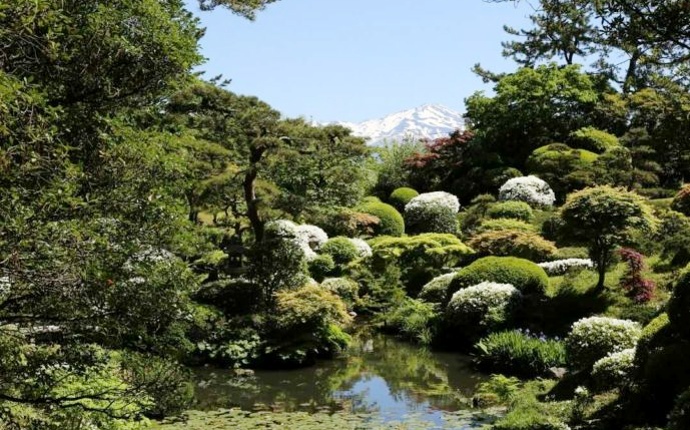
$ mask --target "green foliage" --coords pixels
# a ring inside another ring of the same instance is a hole
[[[376,202],[371,202],[360,205],[357,209],[358,211],[369,214],[378,218],[380,222],[374,228],[374,235],[380,235],[401,236],[405,230],[405,224],[402,215],[392,206],[384,203]]]
[[[683,338],[690,339],[690,268],[686,268],[680,275],[674,285],[673,292],[668,304],[668,315],[670,323],[674,331],[680,334]]]
[[[487,280],[492,282],[503,283],[512,285],[524,294],[535,294],[544,295],[549,285],[549,279],[544,270],[531,261],[514,257],[484,257],[474,262],[468,266],[458,271],[449,288],[451,293]]]
[[[379,324],[384,329],[392,332],[405,339],[427,345],[431,343],[433,339],[434,329],[434,324],[437,318],[437,314],[433,304],[413,299],[407,298],[393,308],[388,310],[377,318]]]
[[[499,218],[497,219],[490,219],[483,221],[475,231],[476,234],[480,234],[490,232],[504,230],[508,230],[519,231],[529,233],[536,233],[536,227],[522,220],[510,218]]]
[[[275,293],[281,290],[294,289],[302,286],[306,281],[307,267],[303,249],[294,240],[282,238],[268,239],[258,243],[251,249],[250,258],[250,265],[248,269],[249,279],[261,288],[263,298],[269,306],[272,304]]]
[[[354,260],[358,257],[358,251],[354,244],[347,238],[342,236],[329,239],[321,248],[320,252],[327,255],[330,255],[337,266],[342,266],[346,265]]]
[[[359,298],[359,286],[357,282],[347,278],[326,278],[321,284],[321,286],[342,299],[349,309],[353,309],[358,302]]]
[[[526,162],[527,172],[536,175],[547,182],[552,188],[560,200],[569,192],[594,184],[596,179],[593,166],[598,157],[597,154],[584,149],[574,149],[566,145],[558,143],[553,143],[534,150]]]
[[[316,285],[307,285],[296,290],[290,291],[279,291],[276,295],[276,303],[269,327],[267,353],[268,359],[288,364],[304,364],[320,356],[330,356],[342,350],[349,341],[349,337],[341,329],[351,322],[351,318],[348,314],[345,305],[341,299],[328,290]]]
[[[436,277],[423,286],[417,298],[422,301],[435,304],[445,304],[448,299],[448,288],[456,273],[450,272]]]
[[[605,131],[597,129],[593,127],[584,127],[569,134],[569,142],[572,147],[592,151],[595,153],[600,154],[620,146],[620,143],[617,137]]]
[[[488,217],[495,219],[515,219],[529,222],[534,216],[532,208],[527,203],[518,201],[508,201],[496,203],[490,206],[486,213]]]
[[[566,340],[566,345],[569,362],[577,369],[589,371],[594,363],[612,353],[616,353],[634,347],[641,334],[641,329],[638,324],[628,320],[621,320],[603,317],[591,317],[580,320],[573,324],[572,328]]]
[[[218,279],[220,280],[205,283],[195,294],[194,298],[197,302],[212,305],[222,311],[227,315],[243,315],[258,312],[262,309],[265,302],[264,292],[260,285],[243,279]]]
[[[475,345],[476,355],[476,360],[481,369],[490,372],[496,372],[524,377],[544,376],[551,367],[563,367],[566,363],[566,352],[563,342],[542,337],[534,337],[524,332],[516,330],[488,334]]]
[[[690,185],[684,185],[676,195],[675,195],[671,204],[671,209],[672,209],[685,215],[688,216],[690,215]]]
[[[612,252],[615,246],[632,239],[632,230],[652,231],[656,227],[657,221],[653,215],[652,210],[643,198],[632,192],[605,186],[584,189],[569,195],[565,204],[560,211],[560,215],[564,223],[561,233],[575,243],[588,247],[590,256],[599,270],[599,281],[597,286],[599,290],[603,289],[606,270],[613,258]]]
[[[423,146],[417,139],[411,139],[400,142],[392,142],[388,145],[375,148],[375,163],[373,167],[378,174],[376,184],[374,188],[377,195],[384,197],[389,196],[396,188],[406,187],[410,185],[410,172],[405,163],[406,160],[415,154],[423,150]]]
[[[323,281],[327,276],[333,272],[336,267],[334,260],[332,256],[328,254],[322,254],[315,257],[315,258],[308,262],[308,266],[310,275],[318,282]]]
[[[380,219],[376,216],[366,213],[357,211],[347,208],[333,208],[315,216],[314,224],[323,226],[329,236],[362,237],[368,237],[373,236],[380,223]]]
[[[569,428],[565,423],[565,414],[562,404],[548,401],[544,402],[539,400],[547,395],[554,382],[541,380],[525,382],[517,391],[513,393],[508,413],[497,421],[493,426],[494,429],[505,430],[568,430]]]
[[[540,262],[547,260],[555,253],[556,248],[554,243],[546,240],[535,233],[516,230],[497,230],[479,234],[473,237],[468,244],[478,255],[512,256]]]
[[[514,377],[507,377],[501,374],[492,374],[488,381],[480,383],[477,390],[478,395],[485,399],[488,397],[495,397],[498,403],[503,404],[509,404],[514,401],[515,397],[519,390],[520,386],[520,381]]]
[[[415,295],[424,284],[434,277],[440,274],[443,268],[455,266],[465,258],[474,252],[455,236],[450,234],[427,233],[419,235],[398,238],[385,236],[375,238],[369,241],[373,252],[374,264],[381,260],[395,264],[402,270],[402,281],[409,294]]]
[[[643,328],[639,339],[637,343],[635,360],[639,367],[641,364],[646,362],[650,354],[671,341],[671,336],[672,330],[670,324],[669,318],[667,313],[662,313],[651,321]]]
[[[601,390],[609,390],[615,388],[620,388],[629,384],[634,370],[635,354],[635,348],[631,348],[625,350],[610,354],[596,361],[593,366],[592,371],[592,376],[595,387]]]
[[[419,195],[417,191],[411,188],[405,187],[397,188],[390,194],[389,199],[390,204],[396,208],[399,212],[403,212],[406,204],[415,197]]]

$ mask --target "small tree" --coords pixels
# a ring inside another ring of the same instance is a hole
[[[645,267],[644,260],[644,255],[630,248],[623,248],[618,251],[621,259],[628,264],[628,270],[626,274],[621,280],[621,286],[627,293],[627,295],[637,303],[646,303],[653,297],[656,284],[651,279],[646,279],[641,275]]]
[[[631,239],[632,231],[637,229],[650,230],[655,227],[656,221],[651,209],[641,197],[635,193],[607,186],[600,186],[585,189],[569,195],[560,212],[560,216],[564,223],[563,230],[564,236],[578,243],[588,247],[589,253],[597,268],[599,276],[597,287],[597,291],[603,290],[606,271],[612,260],[615,247]]]

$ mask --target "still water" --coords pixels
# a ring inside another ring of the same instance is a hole
[[[388,429],[478,429],[492,420],[492,414],[471,408],[471,398],[476,385],[486,378],[472,369],[470,358],[460,354],[435,352],[366,330],[361,330],[346,353],[333,360],[324,360],[311,367],[296,370],[274,371],[259,370],[245,374],[232,371],[207,368],[197,370],[197,404],[184,418],[159,427],[167,429],[245,429],[256,428],[305,429],[334,428],[338,430],[383,428]]]

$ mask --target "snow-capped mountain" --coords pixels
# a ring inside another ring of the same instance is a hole
[[[415,108],[391,114],[382,118],[369,120],[359,123],[341,122],[337,123],[352,129],[355,135],[369,138],[369,145],[380,145],[387,141],[399,141],[405,138],[427,138],[432,139],[444,136],[458,128],[464,128],[464,119],[460,113],[438,104],[427,104]]]

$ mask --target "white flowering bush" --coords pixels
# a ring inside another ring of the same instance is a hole
[[[355,247],[357,249],[358,255],[361,258],[371,257],[373,254],[371,246],[367,242],[362,239],[358,238],[347,238]]]
[[[296,238],[298,234],[298,225],[290,220],[284,220],[274,220],[267,223],[265,227],[265,233],[266,237],[271,239],[276,238]]]
[[[635,348],[629,348],[624,350],[612,353],[596,361],[593,366],[592,372],[592,376],[595,382],[596,387],[602,390],[606,390],[614,388],[621,387],[626,381],[630,379],[630,375],[634,368],[635,352]]]
[[[505,201],[512,200],[522,201],[534,206],[552,206],[556,200],[555,195],[549,184],[537,177],[530,175],[530,176],[514,178],[509,180],[502,185],[499,190],[499,200]]]
[[[326,232],[318,226],[306,224],[296,226],[296,231],[297,239],[302,242],[307,243],[312,250],[318,251],[319,248],[328,241],[328,236]]]
[[[444,274],[436,277],[423,286],[418,296],[418,299],[431,303],[443,303],[446,299],[449,286],[455,275],[455,271],[450,273]]]
[[[457,230],[457,222],[456,217],[460,208],[460,204],[458,198],[452,194],[441,191],[436,192],[424,193],[415,197],[406,204],[404,212],[406,228],[409,233],[425,233],[429,232],[442,233],[455,233]]]
[[[487,282],[461,289],[453,294],[447,307],[446,313],[447,321],[460,330],[461,334],[473,340],[489,331],[495,330],[505,325],[512,315],[512,311],[515,309],[521,298],[521,293],[513,285],[491,282]]]
[[[575,258],[567,258],[569,259],[564,259],[540,263],[537,265],[544,269],[549,276],[560,276],[572,269],[579,268],[587,268],[589,269],[594,267],[593,261],[589,259]]]
[[[316,229],[320,230],[325,234],[321,229],[315,226],[304,225],[305,229],[299,229],[303,227],[289,220],[274,220],[266,224],[265,231],[265,235],[267,239],[286,239],[294,241],[300,248],[303,251],[306,261],[311,261],[317,257],[317,253],[312,248],[310,244],[310,239],[314,236],[320,236]],[[328,239],[326,234],[326,241]]]
[[[566,347],[569,360],[576,369],[589,369],[600,359],[610,354],[634,347],[641,334],[641,328],[638,323],[628,320],[624,320],[606,317],[591,317],[581,319],[573,324],[566,340]]]

